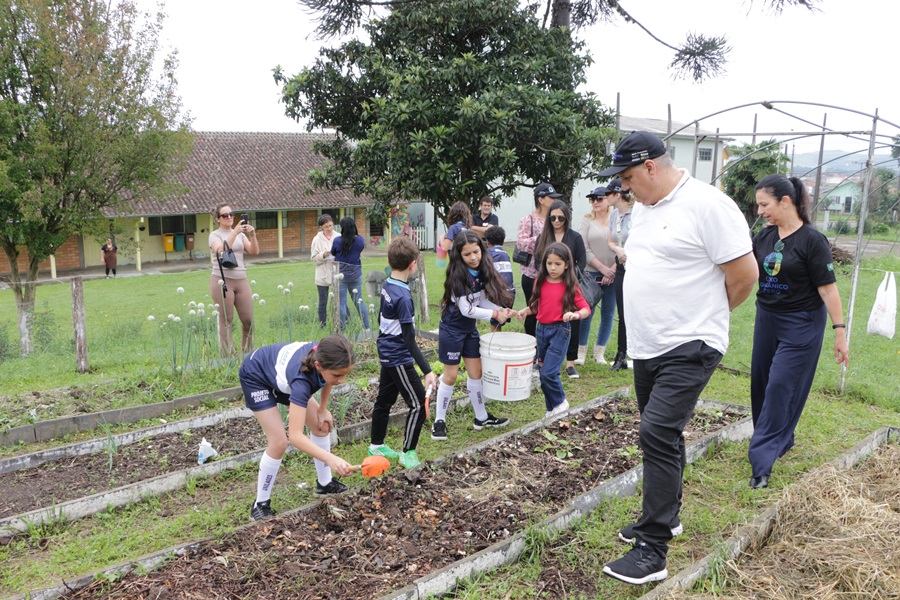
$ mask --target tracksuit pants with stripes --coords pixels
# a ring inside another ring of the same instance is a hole
[[[391,409],[400,394],[409,408],[404,430],[404,452],[416,449],[420,434],[425,421],[425,389],[413,363],[399,366],[382,366],[379,381],[379,393],[373,408],[371,443],[375,445],[383,444],[387,433]]]

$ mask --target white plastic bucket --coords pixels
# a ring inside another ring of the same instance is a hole
[[[481,336],[480,347],[482,366],[483,397],[494,400],[517,401],[526,399],[531,395],[532,377],[532,368],[536,347],[536,338],[523,333],[505,332],[497,332]]]

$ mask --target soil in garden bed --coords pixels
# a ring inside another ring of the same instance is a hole
[[[180,432],[149,437],[129,445],[118,447],[111,443],[106,450],[99,453],[50,461],[34,467],[0,475],[0,518],[21,514],[195,466],[199,442],[205,437],[219,453],[220,458],[231,456],[266,447],[266,439],[255,418],[235,418],[213,425]],[[331,408],[337,423],[354,423],[370,419],[377,390],[376,384],[367,390],[359,390],[340,397],[333,397]],[[403,410],[406,406],[401,400],[393,406],[395,411]]]
[[[177,558],[160,570],[140,575],[129,575],[114,583],[99,581],[69,596],[75,598],[329,598],[342,599],[375,597],[408,584],[418,578],[500,541],[564,507],[571,499],[639,464],[638,425],[634,401],[615,401],[601,409],[598,419],[591,413],[521,436],[511,437],[478,453],[410,472],[393,471],[357,493],[327,498],[312,510],[262,522],[215,541],[207,542]],[[700,429],[712,431],[744,415],[702,412],[689,423],[694,438]]]

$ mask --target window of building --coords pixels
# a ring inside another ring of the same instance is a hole
[[[851,213],[852,209],[852,196],[846,196],[844,202],[844,212],[848,214]]]
[[[369,223],[369,233],[370,237],[380,236],[384,236],[384,225],[377,225],[373,223]]]
[[[676,153],[676,147],[672,146],[669,149],[669,153],[671,158],[674,162],[675,159]]]
[[[173,233],[196,232],[196,215],[170,215],[159,217],[148,217],[149,235],[161,235],[165,233]]]
[[[712,161],[712,148],[698,148],[698,161]]]
[[[277,211],[259,211],[251,214],[251,223],[255,229],[265,230],[266,229],[277,229]]]

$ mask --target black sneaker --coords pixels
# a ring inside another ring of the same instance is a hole
[[[254,502],[251,508],[250,515],[253,520],[258,521],[274,517],[276,513],[270,506],[270,500],[262,502]]]
[[[631,524],[631,525],[624,527],[618,534],[619,539],[624,543],[633,544],[636,542],[636,537],[634,531],[635,524]],[[682,535],[684,531],[683,525],[676,519],[675,523],[671,525],[671,530],[672,538]]]
[[[489,413],[484,421],[482,421],[476,418],[473,421],[473,427],[476,431],[480,431],[486,427],[498,428],[507,426],[511,421],[507,418],[502,418],[496,417]]]
[[[574,366],[568,366],[566,369],[566,373],[568,377],[572,379],[577,379],[581,377]]]
[[[447,434],[447,430],[446,426],[445,421],[441,420],[436,420],[432,427],[431,436],[432,440],[441,441],[445,441],[448,439]]]
[[[333,478],[330,483],[324,486],[317,481],[315,495],[323,495],[338,494],[347,491],[348,487],[342,483],[337,478]]]
[[[640,585],[650,582],[663,580],[667,578],[666,558],[644,542],[637,542],[625,556],[604,566],[603,573],[620,580],[635,585]]]

